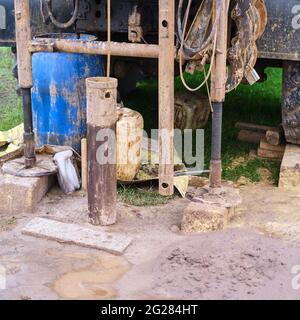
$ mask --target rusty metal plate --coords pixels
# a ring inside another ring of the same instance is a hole
[[[20,177],[36,177],[49,176],[57,173],[57,167],[54,163],[51,155],[39,155],[38,154],[36,163],[34,167],[30,169],[25,169],[24,162],[24,157],[19,158],[8,162],[3,165],[2,170],[4,173]]]
[[[293,60],[295,61],[300,60],[300,4],[299,0],[265,0],[265,2],[268,14],[268,21],[265,32],[262,37],[258,42],[259,56],[261,58],[288,60]]]

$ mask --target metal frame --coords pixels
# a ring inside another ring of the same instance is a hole
[[[159,123],[159,128],[163,135],[160,135],[160,169],[159,173],[160,193],[164,195],[173,195],[173,184],[174,170],[173,166],[174,108],[174,61],[175,53],[174,42],[175,8],[175,4],[173,0],[159,0],[159,45],[154,45],[119,43],[113,42],[110,46],[110,51],[111,55],[131,57],[152,58],[158,58],[160,67],[159,84],[159,108],[160,112]],[[30,11],[29,0],[15,0],[16,33],[19,71],[19,80],[21,88],[29,92],[32,87],[32,59],[31,54],[35,52],[51,51],[57,51],[73,53],[84,53],[104,55],[108,54],[108,42],[92,42],[51,39],[44,38],[37,40],[32,40],[30,21]],[[27,123],[25,125],[27,129],[25,144],[26,166],[31,168],[34,164],[34,137],[32,129],[31,108],[31,100],[24,109],[24,116],[26,112]]]
[[[92,42],[42,38],[37,40],[32,40],[30,21],[29,0],[15,0],[16,33],[19,70],[19,80],[24,96],[24,104],[25,134],[25,163],[26,167],[34,166],[34,138],[32,130],[31,105],[28,93],[32,86],[32,53],[45,51],[52,52],[57,51],[73,53],[84,53],[104,55],[109,54],[119,56],[149,58],[155,58],[159,60],[159,127],[160,131],[159,140],[159,192],[163,195],[172,195],[174,191],[174,106],[174,67],[175,49],[174,44],[175,30],[175,2],[171,0],[159,0],[159,45],[123,43],[114,42],[110,43],[97,41]],[[217,47],[212,75],[211,93],[215,114],[213,115],[212,152],[210,187],[221,187],[221,146],[222,124],[222,108],[225,97],[227,41],[228,7],[229,0],[223,0],[223,12],[222,12],[218,28]]]

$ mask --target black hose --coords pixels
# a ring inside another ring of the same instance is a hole
[[[75,22],[78,16],[79,8],[79,0],[75,0],[75,6],[74,11],[70,20],[64,23],[57,21],[57,20],[54,16],[52,10],[52,0],[46,0],[47,4],[47,8],[50,19],[53,24],[57,27],[62,29],[66,29],[72,26]]]

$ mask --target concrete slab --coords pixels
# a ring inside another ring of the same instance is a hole
[[[279,187],[287,190],[296,191],[300,192],[300,146],[293,145],[289,144],[290,145],[287,145],[281,166],[279,183]]]
[[[55,240],[59,242],[68,243],[96,249],[102,250],[119,255],[123,253],[132,241],[132,238],[117,234],[113,234],[102,231],[100,228],[98,230],[74,224],[69,224],[47,219],[39,218],[35,218],[22,229],[23,234],[34,236],[51,240]]]
[[[0,174],[0,214],[5,214],[16,215],[22,213],[32,213],[35,207],[45,195],[48,191],[52,184],[54,179],[53,177],[40,177],[34,178],[30,177],[18,177],[7,174]]]

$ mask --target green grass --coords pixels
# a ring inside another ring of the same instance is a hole
[[[246,177],[248,179],[252,182],[261,182],[262,177],[258,169],[263,168],[267,169],[271,172],[270,179],[272,183],[277,184],[278,182],[280,169],[280,165],[278,161],[274,161],[255,158],[256,159],[251,159],[243,164],[240,165],[234,168],[229,168],[224,166],[223,176],[225,180],[236,181],[242,176]]]
[[[0,131],[7,130],[21,123],[22,121],[22,109],[21,100],[16,93],[16,80],[17,79],[13,78],[11,70],[13,65],[13,59],[9,48],[0,48]]]
[[[174,199],[174,196],[166,197],[159,195],[156,189],[149,187],[138,188],[138,187],[122,185],[118,187],[118,194],[120,198],[124,203],[136,206],[151,206],[162,205],[167,203],[171,200]]]
[[[240,85],[238,89],[227,94],[224,107],[222,152],[223,170],[224,178],[232,181],[236,181],[242,176],[244,176],[253,182],[259,182],[262,178],[258,170],[260,168],[266,168],[271,172],[272,182],[277,183],[278,177],[280,162],[257,159],[246,159],[246,162],[234,168],[229,167],[235,159],[239,157],[248,155],[251,149],[256,149],[257,145],[242,142],[238,142],[236,138],[238,131],[235,127],[235,123],[239,121],[276,126],[281,123],[281,99],[282,69],[269,68],[266,70],[267,76],[267,81],[250,86],[248,85]],[[129,95],[124,105],[140,111],[146,121],[145,126],[146,131],[149,133],[151,128],[156,129],[158,124],[157,95],[157,81],[153,80],[139,83],[137,90]],[[205,129],[205,164],[207,169],[209,165],[210,155],[211,131],[211,120]],[[203,74],[197,74],[193,76],[189,75],[185,75],[188,84],[192,87],[196,87],[203,79]],[[178,77],[175,82],[175,91],[184,90],[184,86]],[[206,88],[204,87],[200,90],[206,94]]]

